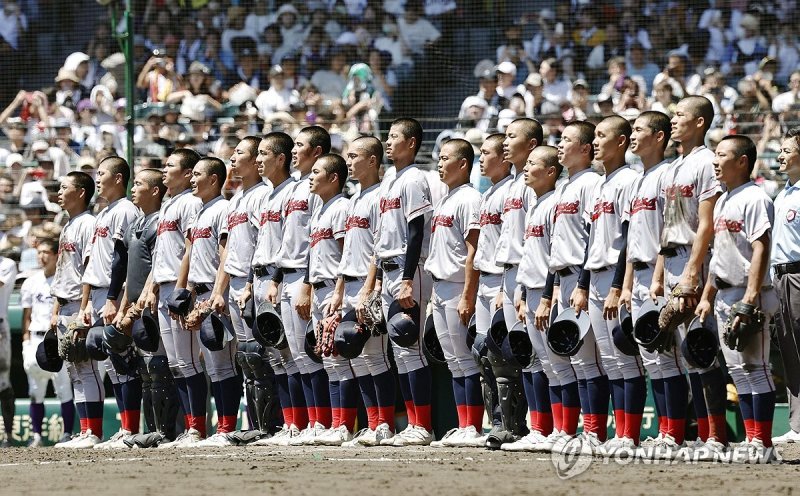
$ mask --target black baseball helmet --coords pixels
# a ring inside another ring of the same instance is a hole
[[[363,329],[357,321],[355,310],[351,309],[343,316],[334,333],[334,339],[335,347],[339,355],[347,359],[352,359],[358,357],[363,350],[363,348],[370,336],[369,332]]]
[[[422,342],[423,351],[430,362],[442,365],[446,365],[444,353],[438,338],[434,322],[433,314],[429,314],[426,318]]]
[[[619,312],[618,322],[613,329],[612,335],[615,347],[624,354],[630,356],[639,356],[639,348],[633,337],[633,325],[630,313],[625,305],[620,305]]]
[[[108,350],[104,344],[104,327],[102,320],[98,320],[87,332],[86,337],[86,348],[88,356],[93,360],[100,361],[105,361],[108,357]]]
[[[42,370],[55,373],[59,372],[63,366],[63,361],[58,352],[58,338],[54,329],[51,329],[46,332],[42,341],[38,346],[36,352],[36,359],[37,363]]]
[[[590,328],[590,323],[588,312],[582,311],[578,317],[574,309],[569,308],[559,313],[551,325],[547,333],[547,339],[548,347],[556,354],[560,356],[573,356],[577,354],[583,344],[583,339]]]
[[[485,340],[486,345],[496,356],[502,356],[502,345],[507,336],[508,331],[503,310],[504,309],[498,308],[493,315],[490,327]]]
[[[141,326],[134,325],[132,329],[132,338],[136,346],[143,351],[152,353],[158,351],[160,343],[160,328],[157,317],[153,315],[149,308],[145,308],[142,312],[141,317]]]
[[[699,317],[695,317],[689,325],[686,335],[681,344],[681,352],[689,364],[697,368],[704,369],[712,366],[717,357],[720,348],[717,335],[709,325],[700,322]]]
[[[255,302],[254,298],[250,298],[245,305],[241,312],[242,320],[244,321],[248,328],[255,330],[255,314],[256,316]]]
[[[534,358],[533,346],[527,331],[524,325],[521,321],[517,321],[508,331],[507,335],[501,346],[502,355],[504,359],[517,364],[522,368],[526,368],[530,366]]]
[[[187,288],[176,288],[170,295],[167,300],[167,306],[170,312],[185,317],[189,314],[192,306],[192,294]]]
[[[471,348],[474,342],[477,331],[476,315],[473,314],[469,322],[467,329],[466,343],[468,348]]]
[[[201,342],[205,347],[211,351],[219,351],[223,349],[226,343],[232,340],[235,333],[229,316],[212,312],[208,318],[208,322],[203,322],[200,327],[199,336]]]
[[[398,300],[394,300],[388,310],[387,328],[390,339],[396,344],[401,347],[408,347],[413,345],[419,340],[420,332],[420,309],[419,304],[415,301],[413,307],[406,309],[402,308]]]
[[[286,340],[284,328],[279,310],[269,301],[265,300],[257,308],[255,319],[255,324],[253,327],[255,339],[264,346],[273,347],[280,349],[284,348],[288,344]]]
[[[663,297],[659,297],[654,302],[650,297],[643,303],[638,317],[634,325],[633,337],[635,342],[650,352],[654,352],[659,349],[668,337],[661,330],[658,324],[659,317],[661,310],[667,305],[667,300]]]
[[[314,350],[316,346],[317,342],[315,331],[312,320],[309,320],[307,326],[304,342],[304,350],[308,356],[311,360],[317,363],[322,363],[322,359],[320,355],[316,354]]]
[[[103,338],[106,346],[111,352],[120,353],[126,350],[132,343],[132,338],[122,332],[114,325],[107,325],[103,327]]]

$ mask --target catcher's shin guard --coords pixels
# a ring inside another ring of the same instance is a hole
[[[174,439],[176,434],[175,429],[179,406],[178,397],[172,373],[169,367],[166,356],[147,357],[147,370],[151,382],[150,393],[152,400],[152,412],[156,431],[162,433],[167,439]]]
[[[152,379],[147,368],[147,361],[150,357],[139,357],[137,363],[137,370],[142,382],[142,411],[148,433],[157,432],[154,415],[152,399]]]
[[[270,366],[262,346],[255,342],[249,342],[246,351],[242,351],[244,364],[243,370],[247,386],[246,388],[248,412],[251,416],[256,429],[265,432],[269,432],[271,411],[274,400],[274,372]]]
[[[528,432],[525,419],[527,412],[527,405],[525,401],[524,392],[521,381],[507,378],[499,378],[497,383],[498,389],[498,398],[501,412],[502,424],[505,429],[515,436],[525,436]]]
[[[497,382],[487,358],[483,358],[479,363],[480,373],[480,377],[484,406],[486,413],[493,425],[501,425],[501,412],[498,397]]]

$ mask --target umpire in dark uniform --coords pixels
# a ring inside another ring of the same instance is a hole
[[[771,266],[774,285],[777,289],[781,305],[776,321],[780,349],[783,361],[790,406],[790,431],[773,439],[773,444],[800,442],[800,181],[800,128],[794,128],[788,132],[782,141],[779,157],[780,171],[787,175],[787,183],[775,200],[775,218],[772,235]]]

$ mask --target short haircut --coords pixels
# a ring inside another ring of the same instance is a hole
[[[468,172],[471,172],[475,154],[472,145],[466,140],[459,138],[454,138],[445,142],[445,145],[449,145],[453,150],[455,155],[459,160],[466,159],[468,167]]]
[[[663,146],[664,150],[667,147],[671,137],[671,126],[670,117],[662,112],[650,110],[641,113],[637,118],[646,118],[647,126],[653,134],[657,134],[660,131],[664,133],[665,138]]]
[[[505,139],[505,135],[500,133],[495,133],[486,137],[483,143],[488,145],[486,146],[493,147],[502,157],[503,143]]]
[[[360,136],[354,140],[353,145],[357,142],[359,147],[364,148],[370,156],[375,156],[379,166],[383,161],[384,149],[380,140],[373,136]]]
[[[121,174],[123,181],[123,185],[126,187],[129,181],[131,173],[129,165],[125,159],[117,156],[104,158],[97,167],[105,165],[112,175]]]
[[[198,161],[198,165],[203,165],[207,167],[206,171],[208,175],[212,175],[217,176],[219,187],[222,188],[226,182],[227,176],[227,169],[224,162],[220,159],[215,157],[206,157]]]
[[[607,68],[611,68],[612,65],[617,65],[626,66],[626,62],[624,57],[620,56],[617,56],[610,58],[608,62],[607,63]]]
[[[794,127],[789,129],[785,135],[783,139],[793,139],[796,145],[800,150],[800,127]]]
[[[705,96],[693,95],[681,99],[681,103],[684,103],[694,117],[697,118],[703,117],[704,121],[704,131],[708,131],[710,129],[714,116],[714,111],[712,103]]]
[[[612,130],[619,136],[625,136],[628,141],[630,140],[630,136],[632,132],[631,126],[628,120],[618,115],[611,115],[601,120],[602,123],[610,124]]]
[[[239,142],[245,144],[251,156],[255,157],[257,155],[258,147],[260,140],[257,136],[246,136]]]
[[[85,205],[88,206],[95,193],[95,182],[92,177],[85,173],[80,171],[72,171],[67,174],[67,177],[72,179],[73,185],[77,188],[83,189],[85,192]]]
[[[747,157],[748,167],[748,172],[752,174],[757,158],[757,149],[755,144],[749,136],[741,135],[727,135],[719,142],[731,142],[734,146],[734,152],[737,158],[743,156]]]
[[[536,139],[537,145],[542,145],[544,138],[543,129],[539,121],[529,118],[517,118],[510,124],[517,124],[521,129],[524,134],[526,140]]]
[[[328,153],[319,157],[317,160],[320,164],[323,170],[328,174],[336,173],[339,181],[339,191],[343,189],[348,177],[348,171],[345,159],[338,154]]]
[[[554,167],[557,173],[556,177],[560,176],[563,170],[563,166],[558,159],[558,149],[555,147],[547,145],[537,146],[532,152],[540,155],[546,167]]]
[[[284,162],[283,166],[286,171],[290,171],[292,156],[291,152],[294,144],[292,138],[287,134],[283,132],[270,132],[261,140],[267,142],[267,146],[274,155],[279,156],[280,154],[284,154]]]
[[[200,160],[201,156],[195,151],[191,149],[187,148],[181,148],[173,151],[172,154],[178,157],[178,162],[182,170],[189,170],[193,169],[194,165]]]
[[[299,132],[308,136],[309,145],[313,148],[321,147],[324,155],[330,153],[331,147],[331,137],[327,130],[326,130],[320,126],[307,126]]]
[[[578,132],[578,140],[581,145],[590,145],[590,151],[589,155],[590,159],[594,160],[594,149],[593,145],[594,137],[595,125],[586,121],[575,121],[568,124],[565,128],[574,127]]]
[[[59,243],[57,239],[51,237],[47,237],[38,240],[37,247],[47,246],[49,250],[54,254],[58,252],[58,247]]]
[[[393,120],[390,127],[398,127],[400,131],[407,139],[414,138],[416,139],[416,147],[414,151],[418,152],[421,146],[423,138],[423,129],[420,123],[416,119],[405,117],[404,117]]]
[[[163,173],[160,169],[148,168],[140,171],[138,175],[140,176],[143,182],[147,184],[149,188],[158,188],[159,192],[159,197],[161,200],[165,196],[167,189],[163,182]]]

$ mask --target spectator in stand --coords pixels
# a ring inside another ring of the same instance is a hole
[[[624,73],[624,64],[625,44],[618,27],[616,23],[609,23],[605,26],[604,33],[604,40],[593,48],[589,54],[586,61],[586,73],[590,81],[596,79],[602,79],[601,75],[604,69],[608,68],[612,60],[616,61],[616,64],[622,64]]]
[[[422,0],[409,0],[406,5],[405,10],[405,14],[397,19],[399,37],[415,59],[420,60],[424,57],[427,48],[440,39],[441,34],[432,23],[423,17],[423,9]]]
[[[542,103],[544,102],[544,98],[543,94],[544,86],[543,80],[540,74],[537,72],[529,75],[525,80],[524,85],[526,92],[532,96],[533,104],[531,111],[531,115],[535,117],[542,113]],[[586,84],[586,81],[581,79],[582,83]]]
[[[505,61],[498,64],[496,71],[497,77],[497,85],[496,92],[502,97],[509,100],[513,94],[520,92],[524,92],[524,86],[514,84],[517,73],[517,66],[513,63],[509,61]]]
[[[635,42],[630,46],[626,64],[627,73],[632,77],[636,76],[641,78],[645,84],[644,90],[646,94],[651,94],[652,90],[653,80],[659,72],[658,66],[650,61],[647,57],[647,53],[644,47],[639,42]]]
[[[194,111],[203,114],[207,113],[207,106],[217,112],[222,109],[221,103],[213,96],[218,90],[219,85],[211,79],[211,73],[209,68],[196,60],[189,66],[188,77],[184,79],[185,88],[174,92],[169,95],[166,102],[172,104],[177,103],[181,103],[181,108],[186,107],[190,112]]]
[[[673,94],[673,86],[667,81],[662,81],[655,85],[654,91],[655,97],[650,103],[650,110],[653,110],[661,112],[671,117],[675,111],[678,100]]]
[[[91,58],[86,53],[80,52],[74,52],[67,57],[64,62],[63,68],[75,75],[82,90],[85,90],[87,94],[99,80],[99,76],[96,71],[96,66],[90,70],[90,63]],[[100,47],[105,47],[104,43],[95,43],[93,46],[97,58],[96,50]],[[101,57],[96,59],[98,62],[104,58],[107,53],[103,54],[101,49]]]
[[[357,63],[350,68],[347,84],[342,96],[342,104],[346,111],[346,118],[351,121],[351,125],[361,134],[375,134],[378,130],[377,121],[382,109],[382,103],[380,99],[380,95],[375,92],[372,72],[367,64]]]
[[[725,116],[730,114],[733,110],[735,102],[738,97],[737,91],[726,84],[724,75],[720,72],[712,69],[706,73],[704,79],[700,94],[709,99],[714,107],[715,114],[714,128],[723,123]]]
[[[511,62],[515,64],[526,58],[525,52],[522,39],[522,29],[520,25],[516,24],[507,24],[504,34],[505,38],[504,43],[496,49],[496,60],[498,64],[507,61]]]
[[[197,28],[197,23],[189,21],[183,24],[182,38],[179,42],[178,51],[176,59],[176,69],[179,74],[185,74],[190,66],[191,62],[197,60],[203,45],[203,41]]]
[[[398,85],[398,81],[394,71],[391,67],[391,62],[392,58],[389,52],[373,49],[369,51],[368,63],[373,75],[373,84],[377,93],[379,93],[383,105],[383,109],[389,112],[392,112],[392,99],[394,92]]]
[[[392,55],[392,59],[391,66],[396,73],[399,82],[407,81],[414,63],[407,48],[399,37],[399,32],[398,27],[394,19],[387,16],[384,21],[383,27],[383,36],[376,37],[373,44],[374,48],[388,52]]]
[[[544,84],[542,93],[543,101],[541,112],[546,114],[558,112],[562,104],[568,102],[571,85],[569,81],[561,78],[559,62],[555,59],[551,58],[542,61],[540,65],[539,72]]]
[[[243,7],[237,6],[228,7],[227,16],[227,24],[221,35],[221,46],[223,51],[234,55],[237,51],[234,46],[234,40],[241,42],[241,38],[251,39],[254,46],[257,42],[257,32],[253,32],[245,27],[245,17],[246,11]]]
[[[751,14],[745,14],[740,21],[739,25],[742,32],[741,36],[728,47],[726,56],[723,60],[723,69],[729,76],[740,77],[754,74],[758,70],[758,66],[762,59],[768,55],[768,45],[765,38],[760,31],[760,23],[759,18]]]
[[[345,54],[341,48],[336,47],[331,51],[327,60],[328,64],[326,68],[315,71],[311,78],[311,84],[317,88],[321,95],[327,98],[336,100],[341,99],[347,82],[346,61]]]
[[[669,83],[672,87],[672,95],[681,100],[686,94],[687,76],[686,67],[688,63],[688,55],[684,49],[669,51],[666,67],[653,79],[653,87],[656,88],[660,82],[665,81]]]
[[[269,12],[269,2],[258,2],[254,2],[252,9],[245,19],[245,30],[252,34],[260,33],[264,33],[266,27],[274,23],[276,18]]]
[[[28,28],[27,18],[21,11],[20,7],[16,0],[5,0],[0,14],[0,72],[3,76],[0,80],[0,103],[10,101],[18,87],[20,72],[19,58],[22,56],[20,43],[23,35]]]
[[[609,77],[608,82],[602,86],[601,93],[611,95],[613,100],[618,103],[627,84],[631,81],[638,85],[639,89],[638,94],[641,95],[640,108],[644,106],[644,96],[646,89],[646,84],[642,78],[635,76],[630,76],[627,72],[626,63],[624,57],[613,57],[608,61],[607,68],[607,72]]]
[[[306,37],[306,29],[300,21],[299,12],[291,3],[286,3],[279,8],[276,15],[277,21],[280,27],[281,33],[283,40],[283,45],[287,51],[292,52],[300,49],[305,41]]]
[[[789,91],[777,95],[772,101],[772,108],[773,112],[784,112],[799,104],[800,104],[800,70],[794,70],[789,77]]]
[[[313,75],[318,71],[326,69],[328,64],[328,58],[334,56],[334,51],[329,51],[329,41],[327,35],[322,27],[315,26],[310,29],[305,43],[301,52],[301,65],[305,74],[312,75],[313,82]]]
[[[232,78],[234,84],[241,82],[246,84],[257,90],[263,89],[265,81],[263,81],[257,54],[254,48],[248,47],[244,47],[237,52],[235,73]]]
[[[164,56],[163,52],[155,50],[152,57],[149,59],[139,74],[136,85],[140,90],[147,90],[147,102],[165,102],[170,93],[177,87],[177,76],[174,71],[174,61]]]
[[[71,70],[63,67],[59,70],[55,79],[56,87],[55,99],[58,104],[73,109],[81,99],[89,95],[89,92],[81,86],[79,77]]]
[[[562,112],[563,120],[567,122],[578,120],[586,120],[588,115],[592,113],[589,104],[589,90],[587,81],[583,79],[578,79],[573,82],[570,96],[569,107]]]
[[[308,83],[308,79],[303,76],[300,72],[299,57],[295,54],[284,57],[280,65],[283,67],[284,83],[286,87],[294,90],[298,90]]]
[[[262,119],[267,119],[273,112],[289,112],[293,106],[298,104],[300,100],[299,93],[295,90],[288,88],[285,84],[285,78],[283,69],[279,64],[271,68],[269,73],[270,81],[270,86],[268,90],[261,92],[256,100],[255,104],[258,109],[259,115]]]
[[[235,76],[232,70],[234,66],[233,56],[230,54],[222,53],[220,47],[220,36],[218,31],[210,29],[205,34],[203,43],[198,52],[196,60],[202,63],[209,68],[215,80],[223,81],[226,86],[233,84],[232,81]]]

